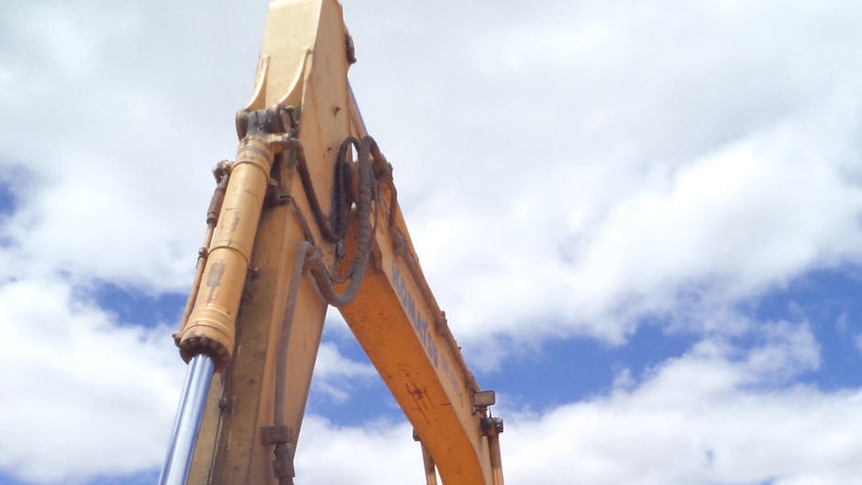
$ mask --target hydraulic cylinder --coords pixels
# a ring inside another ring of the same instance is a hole
[[[193,453],[210,384],[214,370],[214,361],[207,356],[202,354],[194,357],[190,362],[172,435],[168,455],[158,482],[159,485],[185,485],[190,468]]]

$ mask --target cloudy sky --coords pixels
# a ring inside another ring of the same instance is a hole
[[[427,276],[481,385],[497,390],[506,480],[512,484],[842,484],[862,481],[862,79],[862,6],[856,1],[692,1],[396,2],[344,0],[345,17],[358,49],[350,79],[368,128],[394,166],[402,207]],[[79,483],[89,485],[152,483],[158,475],[185,370],[170,338],[188,291],[212,185],[211,166],[235,153],[234,115],[251,93],[267,1],[8,1],[0,16],[0,485]],[[421,484],[421,455],[400,412],[334,310],[329,317],[297,460],[300,483]]]

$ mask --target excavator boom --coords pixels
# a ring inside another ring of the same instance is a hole
[[[337,307],[414,429],[414,438],[421,442],[427,484],[434,484],[438,473],[445,485],[503,485],[498,437],[503,421],[490,415],[495,393],[480,388],[467,365],[422,272],[398,202],[391,166],[365,128],[347,79],[348,66],[354,61],[353,43],[343,23],[341,5],[335,0],[276,0],[271,2],[251,102],[236,115],[240,142],[235,161],[223,161],[215,170],[217,185],[207,218],[208,226],[181,329],[174,336],[183,358],[191,364],[169,455],[160,483],[291,484],[295,475],[294,459],[327,307]]]

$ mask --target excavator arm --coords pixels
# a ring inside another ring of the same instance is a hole
[[[353,61],[353,47],[337,0],[274,0],[270,5],[252,99],[236,116],[240,142],[235,161],[221,162],[215,170],[217,185],[207,217],[207,230],[182,326],[174,336],[182,357],[190,364],[170,451],[159,483],[291,484],[295,475],[294,458],[327,307],[336,306],[415,430],[414,437],[422,444],[426,484],[436,484],[438,473],[445,485],[503,485],[498,437],[503,421],[490,415],[495,393],[481,390],[469,369],[422,272],[398,203],[391,167],[365,128],[347,80],[348,67]]]

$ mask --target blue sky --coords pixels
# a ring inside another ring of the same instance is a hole
[[[394,168],[399,198],[425,273],[481,386],[497,390],[507,484],[859,484],[862,443],[862,302],[862,68],[858,62],[862,11],[857,2],[655,1],[439,2],[422,4],[344,1],[344,13],[360,59],[349,75],[366,124]],[[267,2],[92,2],[59,2],[14,2],[0,19],[0,327],[4,337],[0,368],[0,485],[152,483],[161,465],[185,369],[171,341],[189,286],[212,184],[211,166],[236,152],[233,116],[250,95]],[[296,463],[303,483],[397,484],[421,480],[421,455],[396,405],[335,310],[330,310]]]

